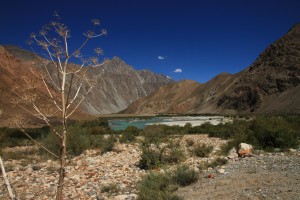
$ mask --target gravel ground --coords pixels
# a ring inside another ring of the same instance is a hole
[[[223,166],[225,173],[223,174],[218,173],[216,169],[202,173],[198,182],[192,185],[182,188],[177,191],[177,194],[187,200],[241,200],[239,199],[260,200],[264,199],[271,200],[279,199],[288,200],[300,200],[300,157],[299,152],[294,155],[286,153],[269,154],[257,156],[255,157],[241,158],[234,160],[230,160],[229,164]],[[207,178],[208,174],[212,174],[216,175],[215,178]]]

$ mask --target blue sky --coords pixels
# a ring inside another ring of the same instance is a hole
[[[26,47],[25,43],[31,32],[38,32],[43,25],[52,20],[51,16],[54,11],[58,10],[64,23],[68,25],[72,32],[71,47],[76,47],[84,39],[82,33],[86,31],[89,27],[91,19],[97,18],[102,21],[101,27],[108,29],[108,36],[95,40],[89,44],[85,52],[88,55],[94,47],[99,46],[104,50],[104,57],[111,58],[116,55],[136,69],[148,69],[171,77],[176,80],[189,79],[204,83],[218,74],[223,72],[236,73],[249,66],[266,47],[286,33],[295,23],[300,22],[300,0],[253,0],[249,1],[241,0],[143,0],[103,0],[93,1],[89,0],[79,1],[46,1],[28,0],[26,1],[11,1],[1,2],[0,15],[0,44],[14,44],[22,47]]]

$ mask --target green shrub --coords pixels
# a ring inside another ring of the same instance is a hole
[[[6,147],[25,146],[32,145],[35,143],[29,139],[21,130],[14,128],[0,128],[0,148]],[[40,139],[46,137],[49,133],[49,127],[45,127],[47,126],[39,128],[32,129],[34,128],[26,129],[25,128],[26,133],[31,137],[34,139]]]
[[[296,147],[299,143],[299,137],[297,133],[298,130],[293,130],[291,125],[283,118],[279,117],[273,117],[265,118],[259,117],[261,118],[258,118],[252,122],[250,127],[253,132],[253,143],[259,148],[266,149],[279,148],[286,149]]]
[[[132,126],[128,126],[124,131],[125,132],[130,133],[134,136],[138,136],[141,130],[136,127]]]
[[[207,167],[210,167],[215,168],[213,167],[221,166],[227,164],[228,160],[224,158],[219,157],[217,158],[212,162],[207,165]]]
[[[173,194],[171,193],[178,189],[172,178],[170,174],[167,173],[163,174],[156,174],[151,172],[150,174],[146,176],[139,182],[137,187],[138,189],[138,195],[140,200],[178,200],[183,199]]]
[[[141,160],[139,161],[139,165],[138,165],[140,169],[148,170],[151,169],[157,168],[161,163],[161,158],[162,156],[160,151],[150,148],[151,147],[147,145],[143,145],[145,146],[142,146],[142,151]]]
[[[165,148],[161,149],[162,156],[161,157],[161,163],[164,164],[175,163],[179,163],[179,162],[184,160],[185,158],[184,152],[181,149],[179,143],[170,142]]]
[[[173,179],[178,185],[182,186],[186,186],[191,184],[192,183],[196,182],[198,180],[198,176],[196,172],[188,167],[189,166],[184,165],[177,167],[177,168],[173,175]]]
[[[178,163],[184,159],[185,158],[184,153],[180,148],[179,144],[173,143],[171,142],[170,144],[164,147],[160,147],[159,145],[150,144],[146,144],[142,145],[142,152],[141,159],[139,163],[139,168],[147,170],[156,168],[162,165],[167,164],[174,163]]]
[[[213,150],[213,146],[208,145],[204,144],[199,144],[195,146],[193,150],[194,155],[198,156],[199,157],[208,157]]]
[[[76,124],[74,125],[73,125],[68,128],[67,137],[67,154],[70,156],[76,156],[82,154],[85,150],[102,147],[102,145],[104,142],[103,137],[100,135],[91,135],[86,133],[86,129],[82,128],[77,124]],[[49,134],[48,135],[45,139],[41,140],[42,144],[48,149],[57,155],[61,154],[60,153],[60,151],[59,138],[53,133]],[[62,131],[61,130],[61,127],[57,127],[58,132]],[[42,150],[41,150],[44,154],[48,154]]]
[[[134,141],[135,139],[135,135],[132,133],[125,131],[121,136],[119,140],[120,143],[129,143]]]
[[[114,144],[115,141],[116,143],[116,139],[114,135],[110,135],[108,138],[104,139],[102,145],[101,144],[102,149],[102,153],[105,153],[113,150]]]
[[[195,143],[193,139],[189,138],[188,137],[185,141],[187,146],[190,147],[194,145]]]
[[[150,126],[146,126],[143,131],[142,134],[144,135],[146,143],[152,143],[156,144],[161,142],[161,141],[165,136],[164,130],[162,126],[157,125],[154,125]]]
[[[238,141],[238,143],[236,140],[232,140],[230,141],[225,144],[221,145],[219,152],[218,150],[218,155],[227,156],[229,152],[232,148],[234,148],[238,149],[238,146],[241,142]]]
[[[112,184],[104,185],[105,186],[101,187],[101,191],[102,193],[117,194],[121,189],[117,184],[113,183]]]

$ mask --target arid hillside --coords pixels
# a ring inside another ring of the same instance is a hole
[[[175,83],[171,86],[163,86],[155,93],[149,96],[139,100],[128,107],[123,113],[134,113],[138,114],[149,113],[300,113],[300,24],[296,24],[287,34],[272,44],[257,58],[253,64],[244,70],[234,75],[223,73],[204,84],[200,85],[199,83],[186,81]]]
[[[85,118],[89,115],[95,115],[111,113],[115,113],[126,108],[132,102],[140,98],[148,95],[163,85],[173,82],[173,80],[161,75],[159,75],[147,70],[136,71],[119,58],[114,57],[104,65],[90,70],[88,76],[101,75],[96,85],[86,98],[82,103],[78,111],[74,116],[75,119],[81,118]],[[25,116],[30,119],[35,119],[27,112],[15,104],[23,101],[17,94],[37,95],[36,102],[41,107],[53,108],[53,103],[47,95],[47,90],[41,79],[33,75],[45,69],[41,62],[39,57],[32,52],[20,48],[15,46],[5,45],[0,46],[0,109],[1,122],[6,125],[15,117],[21,115]],[[49,71],[52,75],[56,73],[50,62],[44,60]],[[51,85],[51,81],[48,80],[48,85],[51,91],[55,96],[59,93]],[[32,105],[24,105],[27,110],[32,112]],[[36,85],[36,88],[30,88],[29,85]],[[83,94],[87,87],[82,87]],[[75,82],[74,87],[79,86]],[[54,79],[57,76],[53,75]]]

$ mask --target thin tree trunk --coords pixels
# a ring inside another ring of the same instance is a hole
[[[7,187],[9,195],[11,200],[16,200],[16,198],[15,194],[14,194],[9,182],[7,175],[5,171],[4,165],[0,156],[0,163],[2,172],[6,187]]]
[[[61,144],[61,150],[60,161],[59,178],[57,189],[56,200],[61,200],[63,199],[63,195],[64,181],[65,175],[66,157],[66,135],[67,131],[66,129],[66,125],[64,125],[63,130],[64,128],[63,132]]]

